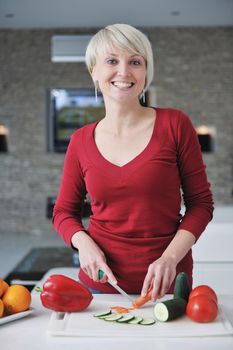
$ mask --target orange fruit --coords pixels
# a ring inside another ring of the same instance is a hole
[[[2,296],[3,292],[3,280],[4,279],[0,278],[0,298]]]
[[[0,318],[3,316],[4,312],[4,305],[2,300],[0,298]]]
[[[20,312],[25,311],[30,308],[31,300],[31,295],[28,289],[25,287],[21,285],[13,285],[9,287],[8,287],[7,291],[4,294],[2,300],[4,305],[4,309],[6,314],[12,314]]]
[[[0,279],[0,297],[2,297],[5,292],[6,292],[8,287],[9,287],[9,284],[1,278]],[[2,284],[1,282],[2,279]]]

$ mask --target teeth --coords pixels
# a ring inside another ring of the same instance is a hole
[[[120,82],[113,82],[113,85],[120,88],[128,88],[132,86],[133,84],[134,83]]]

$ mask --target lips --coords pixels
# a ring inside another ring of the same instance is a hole
[[[130,88],[135,84],[132,82],[127,82],[117,81],[113,81],[112,84],[113,85],[116,87],[123,89]]]

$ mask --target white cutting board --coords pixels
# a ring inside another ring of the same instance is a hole
[[[123,299],[113,297],[112,300],[105,301],[100,299],[97,294],[89,306],[85,311],[74,313],[61,313],[53,312],[50,319],[47,330],[50,335],[55,336],[86,337],[120,337],[134,337],[193,337],[208,336],[231,335],[233,334],[233,327],[220,307],[218,316],[214,322],[208,323],[198,323],[191,321],[186,315],[180,318],[169,322],[156,322],[155,324],[146,326],[140,325],[122,324],[115,322],[108,322],[97,318],[93,316],[96,313],[107,310],[112,306],[118,305],[128,307],[131,305]],[[139,315],[145,318],[148,317],[153,317],[153,305],[151,302],[146,304],[143,308],[130,312],[135,315]]]

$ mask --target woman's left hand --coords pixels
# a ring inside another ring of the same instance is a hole
[[[177,262],[171,257],[166,256],[162,256],[151,264],[149,266],[143,285],[141,295],[146,295],[149,290],[152,290],[152,294],[151,299],[153,301],[164,296],[169,289],[176,275],[176,268]]]

